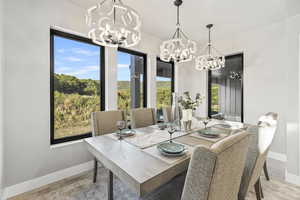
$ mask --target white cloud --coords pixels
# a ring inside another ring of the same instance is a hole
[[[73,48],[71,51],[74,53],[86,56],[94,56],[99,55],[99,52],[97,51],[91,51],[79,48]]]
[[[128,64],[118,64],[118,68],[129,68],[130,65]]]
[[[66,57],[63,59],[71,62],[80,62],[83,60],[81,59],[76,57],[71,56],[67,57]]]
[[[56,72],[57,73],[59,74],[68,72],[69,71],[73,69],[69,67],[57,67]]]
[[[80,67],[80,69],[71,71],[72,70],[62,72],[69,75],[77,76],[75,75],[85,75],[91,73],[89,72],[94,72],[99,70],[99,66],[83,66],[85,67]],[[69,69],[71,69],[70,67]]]
[[[63,49],[58,49],[57,52],[59,53],[63,53],[67,50]]]

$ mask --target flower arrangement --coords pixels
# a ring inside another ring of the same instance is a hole
[[[203,102],[204,96],[203,96],[199,93],[196,94],[196,96],[195,100],[192,100],[190,93],[187,91],[185,92],[184,92],[183,96],[179,97],[178,103],[184,108],[182,109],[189,109],[196,110],[199,105]]]

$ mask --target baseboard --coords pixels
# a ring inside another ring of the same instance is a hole
[[[93,161],[90,161],[85,163],[65,169],[40,177],[21,183],[11,186],[4,188],[3,195],[3,200],[5,200],[9,198],[23,193],[28,192],[46,185],[52,183],[56,182],[61,180],[81,173],[92,169],[93,167]]]
[[[300,186],[300,176],[294,174],[288,173],[286,170],[286,176],[285,180],[286,178],[286,182]]]
[[[287,162],[287,156],[284,154],[273,152],[269,151],[268,154],[268,158],[269,158],[283,162]]]

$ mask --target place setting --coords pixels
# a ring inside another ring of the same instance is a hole
[[[136,131],[132,129],[130,129],[128,128],[125,120],[120,120],[116,122],[116,126],[118,130],[112,134],[110,135],[112,135],[114,139],[123,140],[124,138],[131,137],[136,135]]]
[[[143,150],[151,155],[171,164],[177,161],[183,159],[181,158],[186,157],[191,150],[189,146],[174,142],[174,138],[173,135],[177,130],[175,125],[169,122],[166,128],[168,133],[169,133],[170,137],[168,141],[162,142],[154,146],[145,149]]]
[[[191,134],[192,137],[194,137],[211,141],[212,142],[216,142],[225,137],[229,135],[230,135],[230,131],[222,129],[219,129],[215,127],[217,125],[209,126],[208,128],[209,123],[210,123],[215,120],[207,117],[206,118],[200,117],[195,117],[198,121],[202,122],[204,126],[204,128],[200,129],[197,130],[192,133]]]

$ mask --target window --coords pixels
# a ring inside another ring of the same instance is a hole
[[[51,37],[51,57],[50,87],[51,97],[51,144],[55,144],[84,138],[91,136],[90,117],[92,112],[104,110],[104,48],[94,44],[88,39],[55,30],[51,30],[50,39]]]
[[[225,68],[219,70],[213,71],[209,71],[208,76],[208,112],[210,117],[228,120],[234,121],[238,121],[243,122],[243,54],[236,54],[238,55],[227,56],[225,59]]]
[[[174,92],[174,63],[172,62],[165,62],[161,60],[158,57],[157,62],[157,66],[156,87],[156,98],[157,116],[159,121],[163,120],[162,108],[165,107],[171,106],[172,98],[172,92]]]
[[[128,110],[134,108],[147,107],[147,101],[146,103],[147,95],[147,84],[146,86],[147,80],[146,71],[147,58],[145,54],[126,49],[119,48],[117,57],[118,63],[117,75],[118,85],[118,109],[123,110]]]

